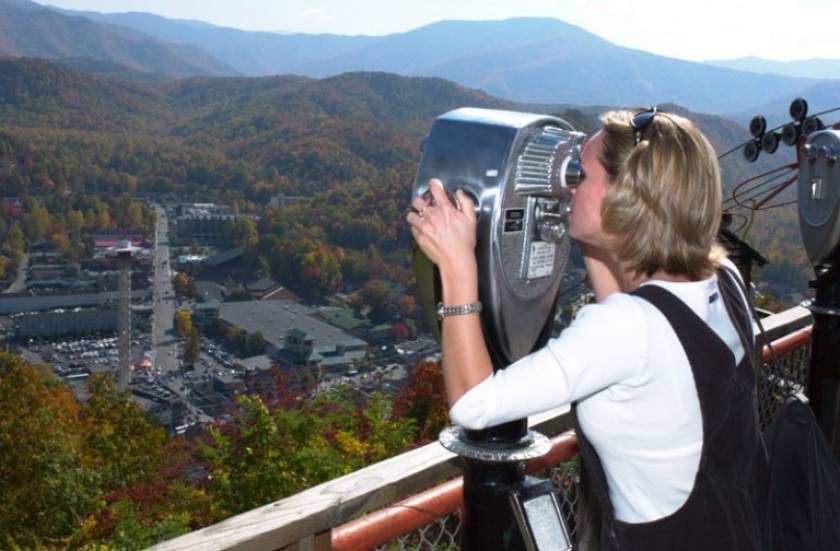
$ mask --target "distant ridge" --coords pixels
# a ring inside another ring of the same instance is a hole
[[[435,23],[407,33],[382,37],[381,42],[308,67],[316,76],[350,70],[381,70],[446,78],[470,87],[484,90],[496,96],[524,102],[619,105],[644,105],[675,102],[695,110],[722,114],[736,112],[781,96],[786,96],[811,85],[814,81],[735,71],[652,54],[615,45],[580,28],[554,19],[534,18],[519,18],[502,21],[466,22],[455,21]],[[407,60],[402,63],[408,70],[399,70],[400,59]]]
[[[168,44],[134,29],[95,23],[85,18],[65,15],[25,0],[0,0],[0,55],[19,57],[36,57],[46,59],[82,58],[102,62],[117,63],[133,71],[162,74],[178,77],[198,75],[236,75],[236,70],[214,58],[196,46]]]
[[[711,60],[703,62],[709,65],[756,73],[769,74],[819,79],[840,79],[840,59],[821,59],[817,58],[789,61],[784,62],[764,59],[756,57],[744,57],[730,60]]]
[[[123,80],[141,82],[165,82],[173,80],[175,77],[167,75],[155,73],[151,73],[133,70],[119,63],[111,61],[103,61],[84,58],[60,58],[52,61],[67,68],[92,75],[105,77],[116,80]]]
[[[253,32],[180,21],[142,13],[108,14],[68,11],[95,21],[128,26],[166,41],[192,44],[205,50],[242,73],[255,76],[290,73],[320,78],[352,71],[386,71],[408,76],[437,76],[517,102],[561,104],[646,105],[674,101],[693,110],[721,114],[733,114],[786,97],[792,97],[815,84],[813,79],[743,71],[660,56],[615,45],[581,28],[552,18],[516,18],[499,21],[441,21],[406,32],[374,37]]]
[[[801,90],[797,95],[803,97],[807,100],[809,108],[808,110],[809,116],[823,111],[840,107],[840,80],[829,80],[818,82],[805,90]],[[767,120],[768,124],[771,128],[790,121],[789,106],[793,96],[784,96],[732,116],[733,119],[746,126],[754,115],[763,115]],[[822,120],[826,123],[840,119],[840,111],[836,111],[830,114],[822,116]]]
[[[188,20],[170,19],[153,14],[140,12],[118,13],[103,13],[68,10],[51,7],[51,9],[64,14],[83,17],[95,22],[118,25],[134,29],[164,41],[179,44],[188,44],[201,48],[225,64],[236,69],[240,73],[252,76],[263,76],[292,73],[313,75],[304,68],[307,63],[330,58],[348,51],[378,41],[376,37],[274,32],[252,32]]]
[[[609,107],[516,104],[439,78],[407,77],[381,72],[352,72],[318,80],[301,76],[214,78],[200,77],[164,82],[128,82],[90,75],[42,60],[0,58],[0,128],[33,128],[79,130],[107,133],[126,132],[203,147],[249,162],[265,163],[292,176],[308,178],[295,161],[285,157],[290,150],[308,156],[307,166],[361,167],[369,164],[383,168],[404,162],[413,165],[418,157],[417,145],[434,118],[448,110],[466,106],[508,109],[559,114],[589,133],[598,129],[597,115]],[[663,108],[687,114],[698,123],[719,151],[726,149],[748,137],[745,128],[718,116],[693,113],[677,105],[663,104]],[[723,166],[727,182],[732,182],[760,165],[746,165],[739,156],[731,156]],[[119,72],[121,67],[105,65],[101,69]]]

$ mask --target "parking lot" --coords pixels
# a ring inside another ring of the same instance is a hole
[[[49,363],[57,376],[66,379],[75,379],[84,378],[93,373],[98,373],[113,370],[118,366],[119,354],[116,336],[105,335],[101,336],[76,337],[46,341],[30,339],[25,347],[40,356],[44,361]],[[138,363],[142,360],[145,353],[150,353],[150,342],[148,337],[140,336],[133,341],[131,361],[132,365]]]

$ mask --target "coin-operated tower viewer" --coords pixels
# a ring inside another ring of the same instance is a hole
[[[425,141],[413,188],[413,197],[427,196],[432,177],[440,180],[451,197],[459,188],[473,198],[477,216],[476,257],[478,264],[482,327],[495,371],[501,369],[544,345],[551,333],[557,296],[571,247],[566,224],[571,191],[580,178],[580,153],[585,136],[560,118],[517,112],[464,108],[441,115],[435,122]],[[527,429],[527,418],[479,431],[451,427],[440,433],[441,444],[464,458],[464,506],[461,527],[462,550],[566,550],[572,547],[551,482],[524,476],[524,462],[548,452],[548,438]],[[439,339],[442,310],[439,273],[419,248],[415,247],[414,258],[418,297],[430,329]]]
[[[825,129],[809,134],[799,149],[800,164],[797,191],[801,235],[807,252],[813,264],[816,276],[812,283],[816,291],[813,299],[806,304],[814,316],[811,359],[809,368],[808,395],[816,418],[837,460],[840,461],[840,337],[840,245],[840,129]],[[791,105],[792,114],[796,104],[798,100]]]

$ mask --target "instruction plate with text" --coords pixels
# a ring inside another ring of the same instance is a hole
[[[553,273],[555,260],[556,244],[542,241],[532,241],[530,251],[527,274],[527,279],[532,279],[550,276]]]

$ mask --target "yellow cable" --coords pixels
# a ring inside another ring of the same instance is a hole
[[[752,226],[754,221],[756,210],[754,209],[757,200],[753,199],[749,201],[751,202],[750,209],[750,214],[746,225],[741,237],[742,241],[746,242],[746,237]]]

